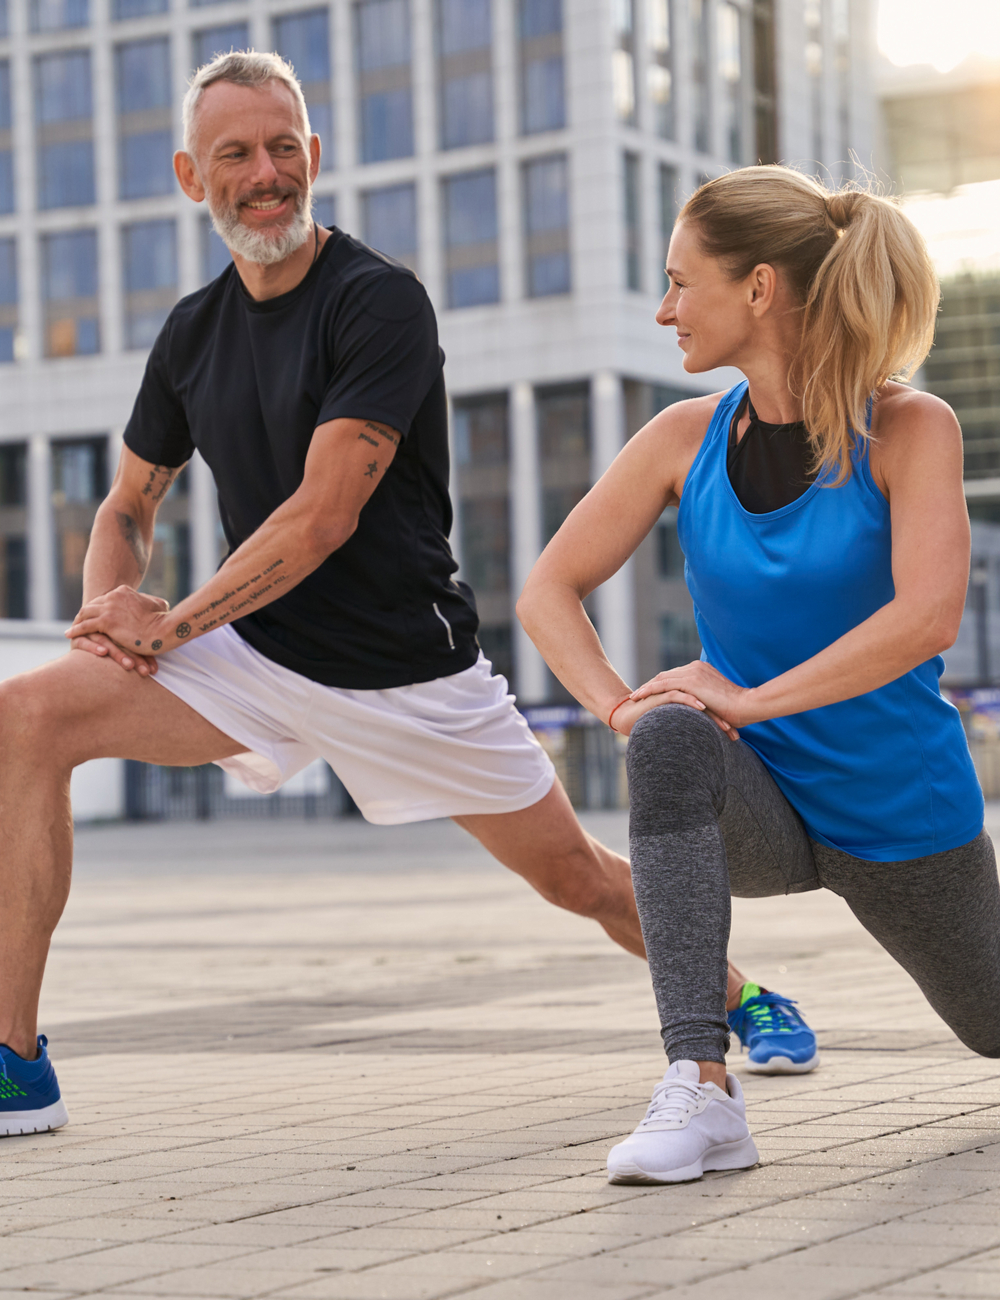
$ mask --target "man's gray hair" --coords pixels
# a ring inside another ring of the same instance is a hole
[[[223,81],[241,86],[260,88],[274,80],[287,87],[298,105],[306,133],[310,134],[308,111],[301,87],[291,64],[275,53],[246,50],[218,54],[194,73],[182,104],[183,145],[185,152],[194,157],[194,129],[197,107],[206,89],[214,83]]]

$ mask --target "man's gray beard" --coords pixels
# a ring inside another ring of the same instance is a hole
[[[272,231],[250,228],[241,222],[238,205],[226,205],[217,211],[206,194],[206,201],[214,229],[231,252],[250,262],[260,265],[271,265],[281,262],[301,248],[312,232],[312,193],[311,186],[301,198],[291,224],[277,235]]]

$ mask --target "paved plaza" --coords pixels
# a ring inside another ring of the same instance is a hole
[[[834,895],[736,901],[732,954],[759,981],[797,998],[821,1035],[822,1067],[807,1077],[757,1078],[730,1059],[746,1090],[761,1166],[670,1188],[609,1187],[603,1168],[608,1147],[634,1128],[664,1067],[645,966],[617,950],[595,925],[550,908],[449,823],[378,829],[359,822],[252,820],[81,829],[74,894],[53,949],[42,1015],[72,1121],[61,1133],[0,1142],[0,1300],[33,1292],[55,1297],[287,1297],[291,1300],[437,1300],[629,1300],[650,1297],[1000,1296],[1000,1062],[975,1058],[955,1040]],[[591,814],[594,833],[624,849],[625,815]]]

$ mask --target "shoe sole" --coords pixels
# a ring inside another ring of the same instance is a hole
[[[26,1135],[51,1131],[60,1128],[68,1123],[68,1113],[64,1103],[61,1099],[45,1108],[28,1111],[16,1111],[0,1112],[0,1137],[9,1136]]]
[[[759,1154],[751,1136],[737,1142],[719,1145],[706,1152],[702,1158],[688,1166],[665,1171],[646,1170],[633,1163],[623,1164],[613,1172],[609,1171],[608,1182],[614,1184],[670,1184],[698,1180],[706,1171],[749,1169],[759,1162]]]
[[[748,1058],[744,1064],[744,1068],[749,1072],[760,1074],[799,1074],[809,1072],[816,1068],[820,1062],[818,1052],[805,1062],[796,1062],[785,1056],[775,1056],[764,1062],[756,1062]]]

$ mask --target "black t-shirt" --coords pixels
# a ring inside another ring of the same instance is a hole
[[[472,665],[478,655],[476,611],[470,589],[452,579],[457,566],[446,541],[451,527],[446,397],[435,316],[425,291],[413,273],[334,228],[305,278],[288,293],[259,303],[250,297],[232,264],[206,287],[177,303],[153,347],[124,441],[145,461],[175,468],[188,460],[196,447],[215,475],[223,527],[231,551],[240,545],[299,487],[312,434],[318,425],[336,418],[368,419],[389,425],[404,436],[392,463],[363,510],[356,533],[312,574],[271,604],[233,622],[234,629],[264,656],[316,682],[341,688],[382,689],[451,675]]]

